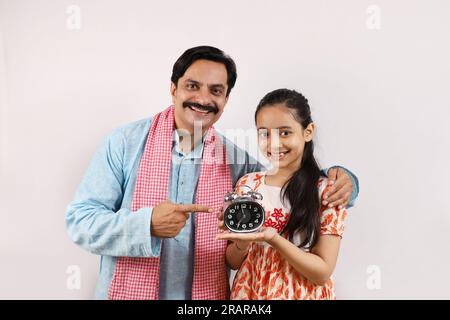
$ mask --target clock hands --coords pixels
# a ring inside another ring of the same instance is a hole
[[[246,216],[245,217],[245,213],[242,207],[241,206],[242,216],[240,220],[239,220],[237,224],[237,228],[241,227],[240,226],[241,221],[242,221],[244,220]]]

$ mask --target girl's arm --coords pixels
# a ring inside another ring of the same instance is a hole
[[[235,269],[239,268],[247,254],[247,250],[239,250],[242,242],[261,241],[265,241],[281,253],[281,254],[295,270],[315,284],[323,286],[333,273],[336,263],[341,239],[339,235],[321,235],[316,245],[312,248],[311,252],[306,252],[278,234],[276,230],[272,228],[264,228],[261,232],[244,234],[224,232],[218,235],[216,239],[222,239],[235,240],[227,248],[226,257],[227,263],[230,268]],[[237,240],[239,248],[236,247]]]
[[[293,268],[305,277],[310,281],[317,285],[324,285],[332,274],[335,267],[338,255],[341,237],[334,235],[320,235],[317,244],[312,248],[311,252],[307,252],[299,248],[288,240],[282,237],[277,233],[268,243],[280,252]]]

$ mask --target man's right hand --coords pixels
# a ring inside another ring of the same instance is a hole
[[[190,213],[195,212],[213,212],[213,209],[205,205],[195,204],[176,204],[167,200],[154,207],[153,209],[151,225],[151,232],[152,236],[164,238],[171,238],[177,236],[181,230],[185,225]]]

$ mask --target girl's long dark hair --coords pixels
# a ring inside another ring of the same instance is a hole
[[[320,207],[320,203],[318,187],[318,181],[323,174],[314,156],[314,145],[312,139],[310,142],[306,142],[300,168],[296,171],[284,185],[282,189],[282,200],[288,200],[291,207],[290,217],[287,224],[281,232],[287,232],[291,242],[298,231],[302,236],[302,241],[298,247],[311,248],[317,243],[320,232],[320,218],[319,213]],[[299,122],[304,129],[312,122],[311,113],[308,101],[303,95],[293,90],[285,89],[278,89],[265,95],[258,105],[255,114],[255,123],[257,114],[262,108],[269,107],[279,104],[282,104],[293,111],[294,118]]]

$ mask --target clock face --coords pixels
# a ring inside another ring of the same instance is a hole
[[[236,202],[232,203],[225,209],[224,214],[224,222],[227,228],[232,231],[237,232],[252,232],[257,230],[261,227],[264,222],[265,216],[263,207],[259,203],[252,201],[243,201],[241,202]]]

